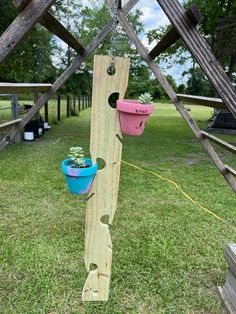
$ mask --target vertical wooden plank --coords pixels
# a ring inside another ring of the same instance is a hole
[[[58,95],[57,106],[57,120],[60,121],[61,115],[61,100],[60,95]]]
[[[98,158],[104,159],[106,165],[104,169],[98,171],[93,184],[87,206],[86,216],[85,245],[85,262],[86,268],[89,274],[82,293],[83,301],[104,301],[108,300],[112,258],[112,244],[108,224],[101,222],[102,217],[108,216],[108,223],[111,224],[116,210],[119,184],[120,169],[121,161],[122,145],[117,136],[121,136],[120,126],[117,111],[109,106],[108,101],[110,95],[114,93],[119,93],[120,98],[124,97],[128,82],[129,66],[129,58],[115,58],[115,64],[116,72],[114,76],[108,75],[107,70],[111,63],[112,59],[110,56],[95,56],[94,65],[93,91],[91,121],[91,128],[90,151],[94,164]],[[90,269],[91,264],[96,265],[96,269]]]

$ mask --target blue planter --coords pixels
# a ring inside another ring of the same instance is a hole
[[[70,193],[75,194],[87,194],[90,190],[94,177],[97,172],[98,168],[98,164],[96,163],[93,167],[92,160],[88,158],[85,158],[86,165],[87,165],[91,166],[87,168],[76,168],[72,167],[73,163],[70,159],[64,160],[62,163],[62,172],[65,174],[68,187]]]

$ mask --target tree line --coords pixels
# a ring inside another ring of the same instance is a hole
[[[51,34],[43,27],[38,24],[18,47],[0,66],[0,81],[11,82],[54,82],[76,56],[76,52]],[[110,12],[103,1],[97,1],[89,0],[93,7],[83,6],[76,0],[57,0],[52,8],[53,13],[80,42],[85,46],[96,36],[111,17]],[[130,79],[127,93],[129,97],[136,97],[147,90],[156,98],[165,98],[165,92],[157,80],[153,78],[147,67],[123,30],[118,26],[104,41],[96,50],[96,54],[107,54],[112,53],[118,56],[129,56],[131,60]],[[175,63],[183,64],[187,61],[191,60],[192,66],[182,74],[187,77],[186,84],[178,85],[170,74],[165,77],[177,92],[209,96],[214,95],[214,90],[192,56],[188,52],[182,41],[180,40],[158,58],[157,63],[169,60],[174,55]],[[220,18],[236,14],[236,6],[235,1],[204,0],[186,0],[184,4],[186,7],[195,2],[205,18],[200,27],[202,33],[214,49],[217,22]],[[93,55],[84,63],[60,90],[61,93],[90,94],[92,86],[92,71]],[[10,0],[1,0],[1,12],[0,35],[10,25],[17,13]],[[142,13],[139,9],[128,15],[128,19],[139,36],[144,33],[144,26],[141,19]],[[230,79],[235,80],[235,68],[236,60],[234,56],[229,56],[220,60],[226,71],[230,69]],[[160,40],[170,27],[170,26],[149,30],[147,35],[149,42]]]

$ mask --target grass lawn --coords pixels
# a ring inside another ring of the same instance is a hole
[[[123,164],[122,167],[118,207],[111,230],[113,242],[113,268],[109,303],[81,303],[81,292],[87,276],[83,260],[84,232],[86,202],[84,197],[76,197],[68,193],[63,175],[60,169],[60,163],[67,155],[68,148],[74,144],[82,145],[88,154],[89,147],[90,110],[86,110],[77,117],[72,117],[57,125],[41,139],[33,143],[23,143],[9,146],[1,155],[0,166],[0,313],[6,314],[61,313],[131,313],[168,314],[223,313],[216,291],[216,286],[224,283],[226,277],[227,269],[223,254],[227,242],[236,242],[236,229],[221,222],[187,200],[174,186],[151,175],[143,173]],[[124,138],[123,160],[153,171],[175,181],[195,200],[219,215],[229,223],[236,226],[236,205],[235,196],[202,149],[200,145],[174,107],[169,104],[157,104],[156,109],[143,136],[139,138]],[[212,111],[208,108],[192,107],[191,114],[203,129],[206,125]],[[218,150],[225,163],[236,168],[236,161],[233,155],[219,148]],[[63,136],[74,136],[74,139],[64,139],[55,144],[51,143]],[[234,145],[236,140],[235,136],[223,136]]]

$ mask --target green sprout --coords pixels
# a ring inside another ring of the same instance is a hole
[[[141,94],[141,95],[138,99],[139,103],[144,104],[144,105],[147,104],[151,104],[153,99],[153,97],[148,93],[143,93],[145,94]]]
[[[84,154],[83,149],[82,147],[74,146],[70,148],[70,153],[68,157],[73,161],[76,168],[82,168],[86,166],[86,164],[84,158]]]

